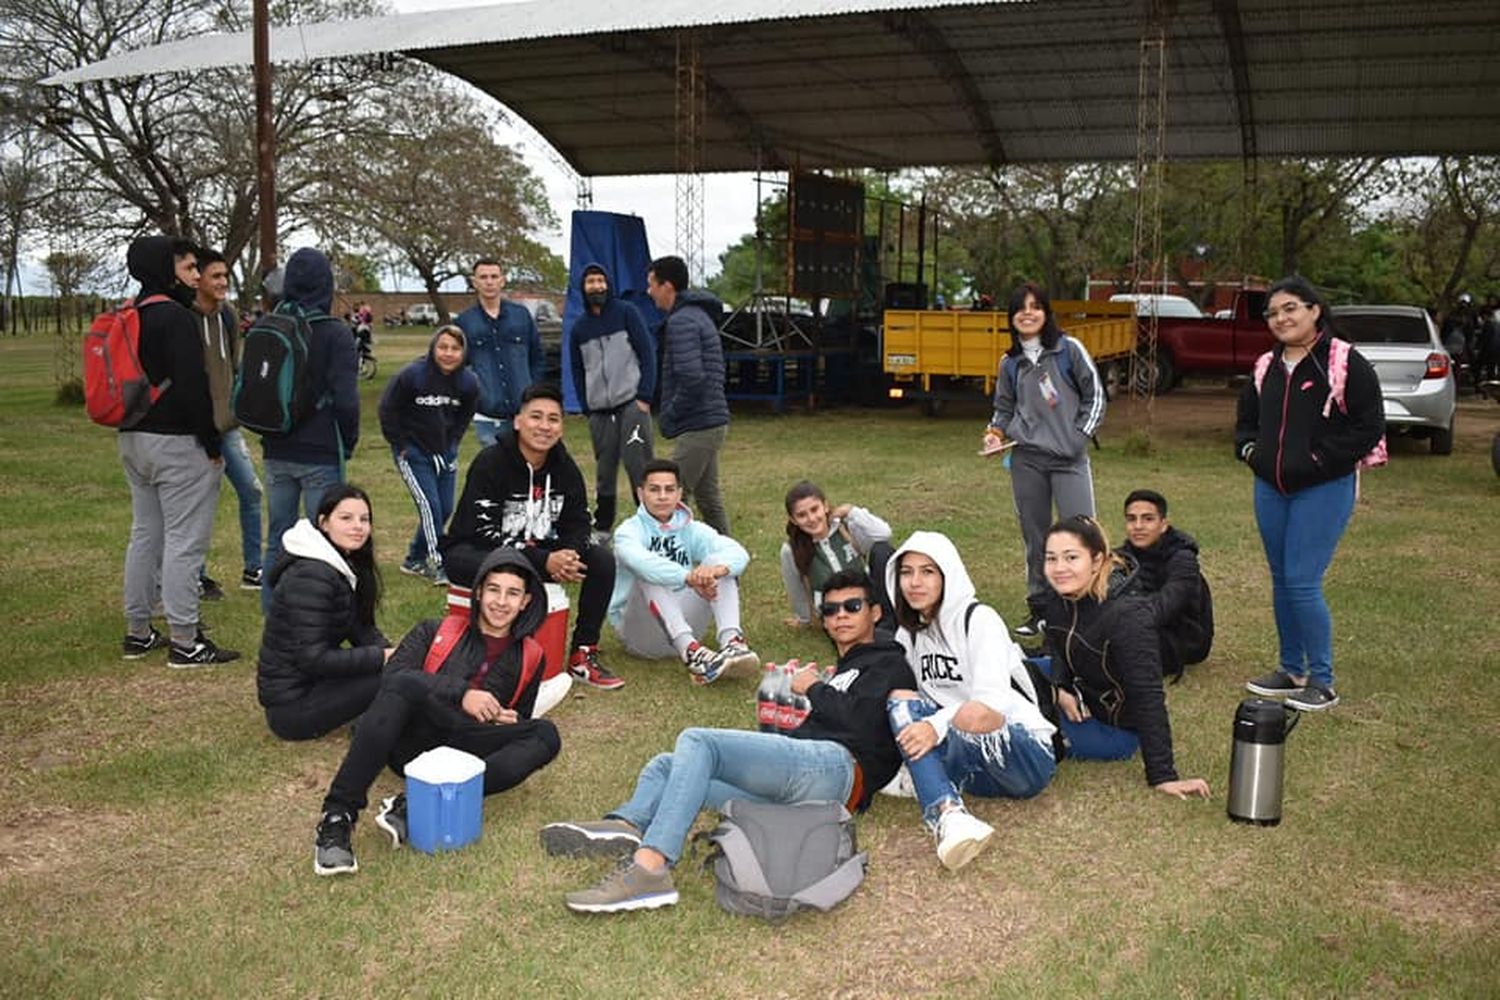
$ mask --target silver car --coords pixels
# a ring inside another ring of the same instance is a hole
[[[1456,385],[1452,361],[1441,343],[1437,330],[1425,309],[1417,306],[1389,305],[1336,306],[1330,311],[1339,336],[1354,344],[1361,354],[1371,362],[1379,377],[1388,432],[1406,432],[1429,439],[1432,453],[1446,456],[1452,452],[1456,403]]]

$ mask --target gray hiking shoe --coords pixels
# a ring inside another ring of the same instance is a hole
[[[355,818],[346,812],[329,812],[324,814],[317,828],[315,844],[314,870],[317,875],[353,874],[359,870],[352,848],[352,832]]]
[[[629,857],[640,844],[640,833],[634,826],[622,820],[606,819],[592,822],[559,822],[546,825],[539,831],[543,848],[549,855],[575,857]]]
[[[671,877],[670,869],[664,867],[659,873],[651,873],[627,858],[593,887],[567,894],[565,900],[567,907],[575,912],[596,913],[613,913],[675,905],[679,897]]]
[[[1283,697],[1302,690],[1306,685],[1306,678],[1296,678],[1279,669],[1246,682],[1246,687],[1249,692],[1265,697]]]

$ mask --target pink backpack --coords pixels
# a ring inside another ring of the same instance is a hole
[[[1323,406],[1322,414],[1325,419],[1329,417],[1332,406],[1336,404],[1342,413],[1348,413],[1345,397],[1349,354],[1353,347],[1346,341],[1333,336],[1330,341],[1328,377],[1330,386],[1330,392]],[[1374,447],[1357,462],[1357,469],[1375,468],[1387,464],[1389,459],[1386,437],[1383,433]],[[1274,358],[1272,351],[1268,351],[1257,358],[1254,369],[1253,378],[1256,391],[1260,392],[1266,374]]]

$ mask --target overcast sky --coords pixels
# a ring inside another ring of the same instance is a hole
[[[651,253],[655,256],[682,251],[676,244],[675,201],[675,178],[672,174],[628,177],[602,177],[593,179],[593,209],[639,215],[644,219]],[[719,253],[754,229],[755,189],[754,174],[705,174],[704,261],[707,273],[717,273]],[[502,127],[502,139],[519,148],[529,167],[545,181],[555,213],[560,221],[559,231],[548,235],[544,242],[566,260],[568,255],[570,214],[577,206],[575,185],[570,175],[553,161],[557,155],[534,130],[513,130]],[[403,13],[517,2],[524,0],[392,0],[397,11]],[[704,275],[692,274],[693,284],[700,284]],[[519,117],[514,109],[505,108],[509,115]]]

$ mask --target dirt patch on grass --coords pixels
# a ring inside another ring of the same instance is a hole
[[[1494,936],[1500,925],[1500,890],[1492,868],[1487,872],[1476,872],[1462,883],[1437,886],[1419,883],[1388,881],[1378,886],[1377,901],[1403,924],[1417,931],[1434,931],[1440,934]]]
[[[95,811],[82,812],[65,806],[28,807],[23,805],[7,809],[5,821],[0,826],[0,879],[26,878],[55,874],[75,865],[82,854],[103,849],[107,845],[119,842],[135,821],[133,817],[122,813]]]

